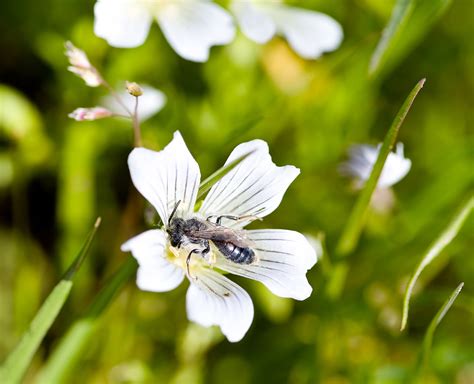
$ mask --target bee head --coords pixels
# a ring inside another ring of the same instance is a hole
[[[176,247],[180,246],[179,245],[182,241],[182,239],[185,235],[184,230],[184,226],[185,222],[183,219],[174,217],[176,218],[171,219],[168,227],[166,230],[169,236],[171,246]]]

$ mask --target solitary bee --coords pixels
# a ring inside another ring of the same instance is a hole
[[[236,221],[249,218],[249,216],[241,217],[227,215],[217,216],[211,216],[204,220],[193,218],[186,220],[182,218],[174,217],[180,202],[178,202],[172,212],[168,221],[168,225],[166,230],[170,238],[171,246],[178,248],[192,244],[198,246],[190,251],[186,259],[186,264],[188,275],[190,277],[189,266],[192,254],[198,254],[204,257],[210,252],[210,240],[214,244],[226,259],[238,264],[253,264],[257,259],[255,253],[250,247],[249,242],[241,232],[225,226],[221,224],[223,218]],[[210,221],[212,218],[216,218],[215,222]]]

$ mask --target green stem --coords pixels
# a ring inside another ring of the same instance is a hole
[[[28,329],[23,335],[19,343],[9,355],[5,362],[0,368],[0,383],[7,383],[11,384],[20,382],[30,364],[33,357],[44,337],[64,305],[71,291],[73,284],[72,280],[86,256],[90,248],[93,239],[100,224],[100,218],[98,218],[93,229],[89,235],[79,253],[61,280],[55,287],[49,295],[33,319]]]
[[[452,220],[440,235],[436,239],[422,258],[418,265],[409,282],[405,291],[403,306],[401,326],[401,332],[405,329],[407,323],[408,317],[410,300],[412,292],[418,278],[427,265],[429,265],[453,239],[457,234],[473,208],[474,208],[474,198],[470,198],[466,203],[462,205]]]
[[[69,330],[60,342],[38,376],[38,383],[66,383],[69,375],[74,367],[81,358],[86,349],[90,344],[99,323],[100,316],[113,300],[120,290],[135,272],[137,266],[136,262],[132,257],[128,257],[124,263],[119,268],[104,286],[92,303],[84,316],[80,319],[73,323]]]
[[[433,341],[433,337],[437,327],[445,316],[451,307],[464,286],[464,282],[461,282],[446,301],[437,313],[433,319],[430,323],[428,327],[424,337],[420,356],[417,364],[415,378],[420,378],[421,374],[427,369]]]
[[[373,167],[371,174],[352,211],[339,241],[336,251],[337,256],[344,257],[351,253],[356,247],[365,222],[367,212],[372,195],[376,188],[378,180],[382,172],[386,160],[391,150],[394,145],[400,128],[412,105],[415,98],[425,83],[425,79],[421,79],[416,85],[407,98],[399,111],[386,135],[382,146],[379,152],[376,163]]]

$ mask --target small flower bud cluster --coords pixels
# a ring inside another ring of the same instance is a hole
[[[77,121],[90,121],[104,118],[112,116],[114,114],[109,110],[102,107],[95,107],[93,108],[78,108],[68,115],[71,118]]]
[[[89,61],[85,52],[75,47],[72,43],[68,41],[65,45],[66,49],[65,53],[69,60],[70,65],[67,69],[83,79],[88,86],[95,87],[102,85],[103,81],[98,71],[93,67]]]

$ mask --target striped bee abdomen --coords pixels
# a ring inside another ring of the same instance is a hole
[[[255,259],[255,255],[254,251],[250,248],[246,247],[239,247],[234,244],[230,242],[220,241],[214,241],[215,245],[224,256],[229,260],[236,263],[241,264],[252,264]]]

